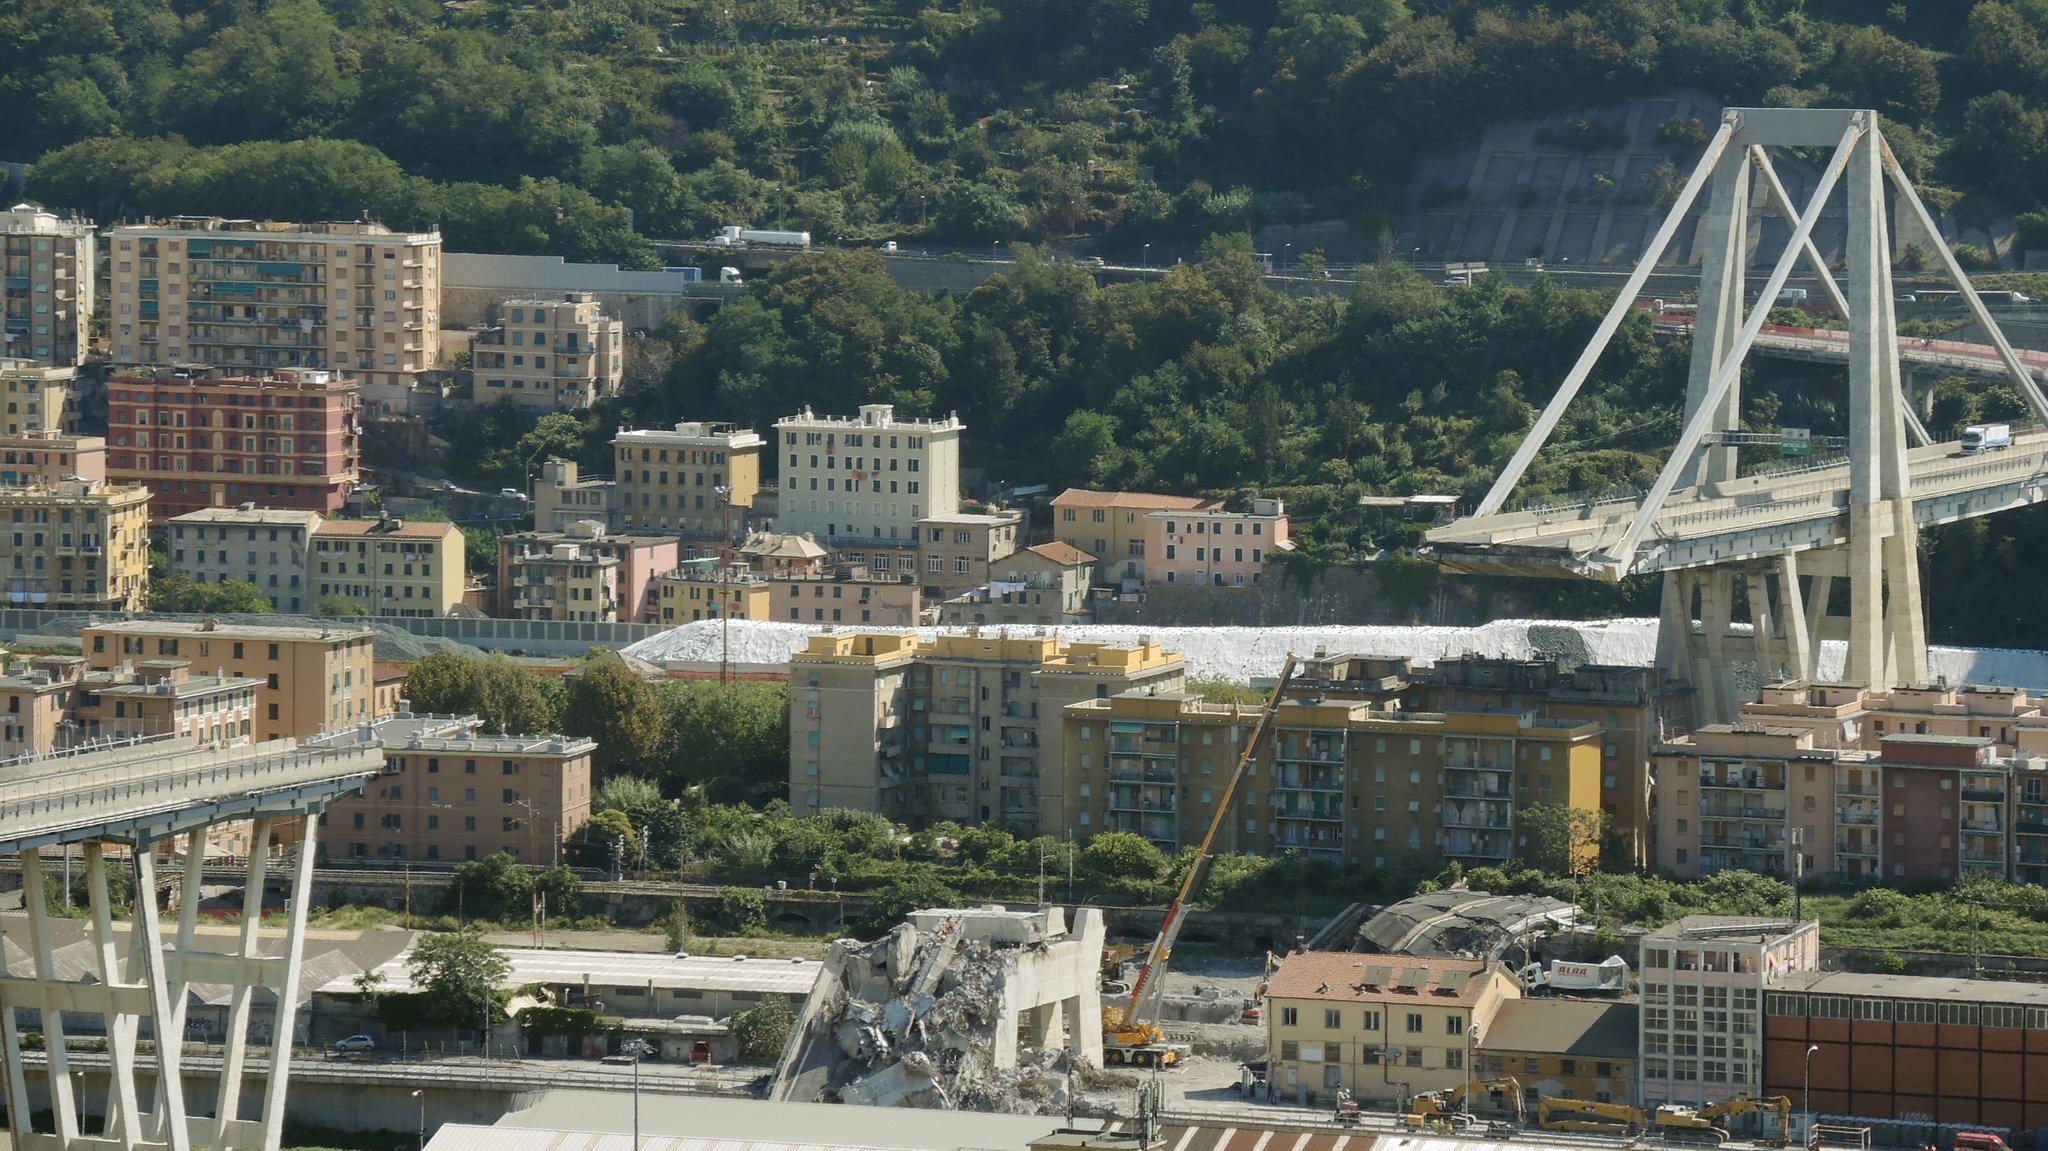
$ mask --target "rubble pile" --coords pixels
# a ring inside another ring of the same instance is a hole
[[[793,1034],[771,1097],[869,1105],[1052,1114],[1065,1108],[1070,1090],[1066,1042],[1100,1037],[1085,1026],[1068,1035],[1079,1010],[1075,984],[1093,994],[1093,967],[1078,967],[1091,944],[1099,955],[1100,917],[1089,911],[1079,937],[1068,932],[1060,911],[1015,913],[994,910],[921,912],[872,943],[838,940],[827,953],[826,973]]]

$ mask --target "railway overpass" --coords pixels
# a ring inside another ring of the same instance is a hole
[[[1936,370],[1995,370],[2015,383],[2042,424],[2048,415],[2038,378],[2047,360],[2031,364],[2012,349],[1950,251],[1937,243],[1936,257],[1990,342],[1966,348],[1898,339],[1887,208],[1917,216],[1927,235],[1941,234],[1887,146],[1872,111],[1817,109],[1729,109],[1658,233],[1581,356],[1473,514],[1429,532],[1430,551],[1451,570],[1613,580],[1652,573],[1664,576],[1658,664],[1667,678],[1692,683],[1700,722],[1738,719],[1734,666],[1753,661],[1763,678],[1814,678],[1820,639],[1848,642],[1848,678],[1880,687],[1925,681],[1928,675],[1917,549],[1920,528],[2048,500],[2048,432],[2024,431],[2006,451],[1967,456],[1929,436],[1906,394],[1905,371],[1917,362]],[[1710,199],[1693,250],[1703,252],[1683,429],[1650,489],[1608,500],[1509,508],[1509,498],[1547,441],[1702,193]],[[1746,357],[1762,352],[1836,359],[1848,366],[1848,451],[1843,459],[1790,470],[1744,469],[1740,375]],[[1795,268],[1804,264],[1849,329],[1839,335],[1766,327],[1767,314]],[[1791,203],[1772,165],[1769,148],[1831,149],[1833,153],[1805,206]],[[1744,283],[1760,206],[1786,216],[1794,229],[1759,290]],[[1846,284],[1839,283],[1810,236],[1839,183],[1848,202]],[[1830,611],[1846,584],[1849,612]]]

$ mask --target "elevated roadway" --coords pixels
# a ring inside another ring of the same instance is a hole
[[[1558,504],[1465,519],[1432,530],[1428,537],[1436,558],[1449,570],[1467,573],[1617,580],[1632,575],[1759,561],[1787,553],[1846,545],[1849,538],[1849,464],[1835,460],[1796,470],[1754,475],[1672,491],[1655,515],[1641,545],[1625,563],[1608,558],[1641,508],[1642,496]],[[2048,429],[2017,432],[2011,449],[1964,456],[1952,442],[1908,449],[1914,519],[1922,528],[2048,500]]]

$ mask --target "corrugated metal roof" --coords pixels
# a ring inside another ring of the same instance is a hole
[[[642,1134],[697,1142],[666,1145],[643,1139],[643,1151],[712,1151],[722,1141],[734,1151],[777,1151],[805,1147],[885,1148],[897,1151],[961,1151],[966,1148],[994,1151],[1023,1151],[1064,1124],[1058,1117],[972,1114],[944,1111],[828,1104],[770,1102],[750,1099],[642,1094],[640,1102]],[[629,1138],[619,1143],[568,1143],[557,1150],[520,1133],[528,1130],[565,1138],[627,1134],[632,1130],[632,1111],[618,1091],[549,1090],[528,1106],[504,1116],[488,1144],[472,1143],[456,1151],[631,1151]],[[431,1145],[443,1151],[438,1136]]]
[[[531,984],[606,987],[627,987],[806,996],[815,984],[823,965],[811,960],[698,956],[683,958],[662,954],[523,949],[503,950],[512,967],[502,986],[509,988]],[[393,992],[414,991],[406,967],[407,954],[401,953],[375,968],[383,978],[382,989]],[[356,991],[353,973],[330,981],[320,990],[337,995]]]

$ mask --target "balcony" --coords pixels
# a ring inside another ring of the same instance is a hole
[[[2002,834],[2002,820],[1995,818],[1979,818],[1971,819],[1967,818],[1961,821],[1961,825],[1964,831],[1981,833]]]
[[[2003,804],[2005,797],[2004,788],[1965,785],[1960,791],[1964,802]]]
[[[1850,840],[1843,838],[1838,838],[1835,843],[1835,853],[1838,857],[1875,858],[1878,854],[1878,846],[1875,840]]]
[[[1874,807],[1855,806],[1836,808],[1836,823],[1841,824],[1863,826],[1876,826],[1880,820],[1880,812]]]
[[[1342,823],[1343,813],[1340,806],[1332,804],[1327,806],[1311,805],[1296,807],[1284,805],[1274,813],[1274,819],[1281,821],[1293,821],[1319,823]]]
[[[1759,771],[1731,772],[1724,776],[1713,773],[1703,772],[1700,779],[1700,787],[1711,789],[1782,790],[1783,782]]]
[[[1117,768],[1110,771],[1109,778],[1113,783],[1126,783],[1173,784],[1176,776],[1171,769],[1149,768],[1142,769],[1132,768]]]

